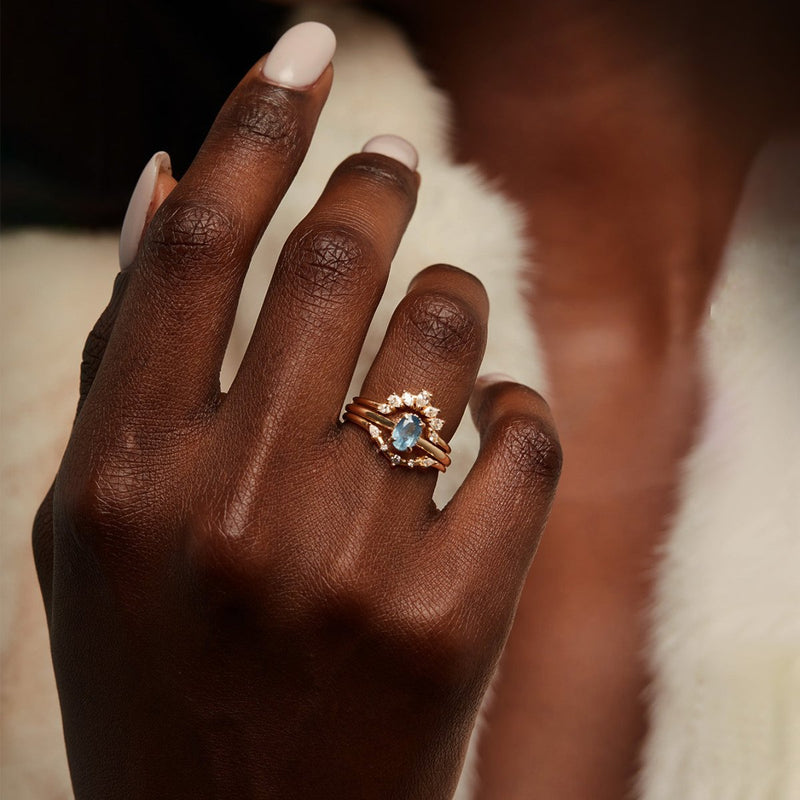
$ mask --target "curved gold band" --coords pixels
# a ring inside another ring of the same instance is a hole
[[[415,459],[416,465],[422,468],[433,468],[441,472],[445,471],[451,460],[448,457],[446,463],[440,462],[431,457],[427,462],[422,462]],[[344,417],[345,420],[355,423],[369,432],[373,424],[368,420],[350,412],[345,412]],[[406,466],[411,466],[411,464],[406,462],[398,461],[397,465],[402,464]]]

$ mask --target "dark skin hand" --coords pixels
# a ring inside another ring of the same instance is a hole
[[[193,164],[178,185],[162,184],[133,267],[118,277],[111,303],[89,336],[84,356],[79,410],[61,468],[36,518],[33,547],[47,614],[71,772],[77,798],[320,798],[449,798],[455,785],[477,710],[509,631],[517,601],[551,503],[561,464],[559,447],[547,406],[533,390],[508,382],[474,385],[486,338],[487,300],[479,281],[454,267],[434,266],[420,272],[397,309],[361,393],[379,399],[400,388],[432,390],[449,437],[470,400],[483,445],[476,465],[449,505],[439,512],[431,501],[436,472],[391,468],[360,428],[337,421],[357,357],[415,199],[419,176],[397,161],[379,154],[353,155],[337,168],[317,203],[286,242],[244,362],[228,394],[220,393],[219,373],[240,289],[253,250],[303,157],[333,77],[330,66],[308,90],[289,90],[266,83],[255,66],[226,103]]]

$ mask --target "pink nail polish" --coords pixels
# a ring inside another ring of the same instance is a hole
[[[318,22],[305,22],[294,26],[283,34],[267,57],[262,67],[262,76],[271,83],[293,89],[308,88],[318,80],[331,61],[336,48],[336,39],[332,30],[327,26]]]
[[[362,153],[376,153],[384,155],[400,162],[413,171],[417,170],[418,160],[418,153],[411,143],[399,136],[386,134],[373,137],[362,148]]]
[[[119,242],[119,259],[120,269],[124,271],[129,268],[135,260],[138,250],[147,216],[153,197],[159,175],[165,172],[171,175],[172,171],[170,157],[165,151],[159,151],[154,154],[145,166],[138,180],[131,197],[122,225]]]
[[[476,386],[483,388],[499,383],[507,382],[518,383],[515,379],[505,373],[497,372],[480,375],[476,381]]]

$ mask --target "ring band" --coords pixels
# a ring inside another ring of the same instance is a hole
[[[433,398],[429,391],[423,390],[418,393],[406,391],[390,395],[384,403],[360,396],[346,406],[344,420],[358,425],[369,433],[378,450],[383,453],[393,466],[404,466],[412,468],[434,468],[443,473],[451,462],[449,444],[438,435],[445,422],[438,416],[439,410],[432,403]]]

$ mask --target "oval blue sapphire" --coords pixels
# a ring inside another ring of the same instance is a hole
[[[409,450],[416,445],[422,433],[422,423],[420,418],[416,414],[410,413],[405,413],[399,419],[392,430],[391,436],[392,444],[397,451],[404,451]]]

